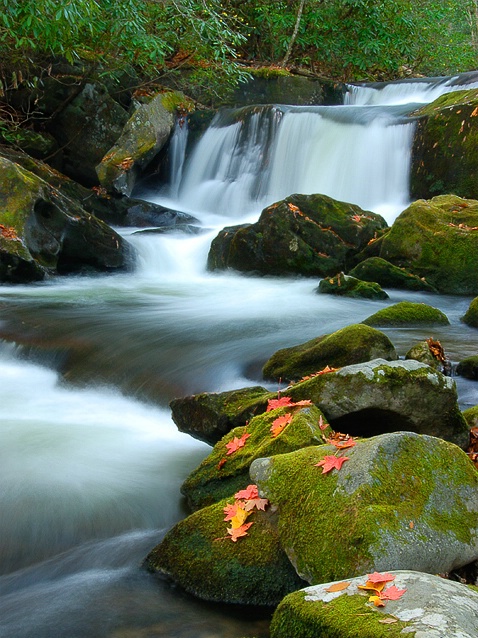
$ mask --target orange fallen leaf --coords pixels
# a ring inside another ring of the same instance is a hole
[[[342,457],[330,456],[326,456],[314,466],[323,466],[322,474],[329,472],[334,468],[340,470],[342,466],[345,461],[350,459],[347,457]]]
[[[319,418],[319,428],[322,430],[328,429],[327,428],[329,424],[325,422],[324,421],[322,415],[320,415]]]
[[[217,468],[219,471],[222,468],[227,461],[227,459],[226,458],[222,458],[218,463]]]
[[[246,489],[238,491],[234,496],[235,499],[240,500],[251,500],[259,498],[259,495],[257,485],[251,483]]]
[[[273,438],[277,437],[285,428],[289,424],[290,424],[293,418],[292,414],[288,413],[284,415],[276,418],[273,422],[270,429]]]
[[[330,592],[335,592],[342,591],[349,587],[351,583],[349,582],[343,581],[345,582],[336,583],[332,584],[332,585],[325,589],[325,591]]]
[[[376,583],[382,583],[390,582],[394,580],[395,580],[395,576],[393,574],[387,573],[383,573],[383,574],[375,571],[374,573],[366,575],[369,582]]]
[[[383,607],[386,605],[385,604],[379,596],[377,596],[373,595],[375,596],[370,596],[368,600],[373,603],[376,607]]]
[[[380,596],[382,600],[397,600],[408,590],[404,589],[398,589],[394,584],[385,590],[381,592]]]
[[[375,583],[369,580],[368,580],[365,585],[358,585],[357,588],[363,590],[376,592],[378,596],[380,593],[384,588],[386,584],[386,582],[381,582]]]
[[[237,506],[235,515],[230,519],[231,525],[233,529],[240,528],[251,513],[242,508],[243,507]]]
[[[283,397],[276,399],[269,399],[268,402],[267,408],[266,412],[276,409],[280,407],[287,407],[293,402],[291,398],[286,396],[287,397]]]
[[[246,523],[239,527],[235,528],[228,528],[227,531],[230,536],[232,541],[235,542],[241,537],[247,535],[247,531],[251,526],[253,524],[251,521],[250,523]]]
[[[246,441],[251,435],[246,432],[240,437],[234,437],[230,442],[226,444],[227,451],[226,455],[230,455],[245,445]]]
[[[356,445],[356,441],[352,438],[347,438],[349,439],[341,440],[331,439],[327,439],[327,443],[328,443],[334,446],[339,449],[343,449],[350,448]]]
[[[257,498],[253,499],[249,499],[244,502],[244,508],[246,511],[250,511],[254,509],[265,511],[266,507],[269,505],[269,500],[264,498]]]

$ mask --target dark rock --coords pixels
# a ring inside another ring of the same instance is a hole
[[[378,283],[366,281],[357,278],[343,273],[339,273],[333,277],[321,280],[316,292],[323,294],[330,294],[352,298],[363,298],[373,300],[381,300],[389,298],[388,294],[384,291]]]
[[[465,314],[461,319],[464,323],[471,327],[478,328],[478,296],[472,300]]]
[[[459,362],[456,368],[456,374],[463,377],[474,380],[478,380],[478,355],[474,355],[465,358]]]
[[[396,266],[379,257],[370,257],[361,262],[350,271],[349,275],[365,281],[375,282],[384,287],[406,290],[436,292],[435,288],[429,284],[423,279],[402,268]]]

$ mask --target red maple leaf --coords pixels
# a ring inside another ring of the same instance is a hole
[[[257,485],[251,484],[246,489],[238,491],[234,496],[236,500],[253,500],[259,498],[259,495]]]
[[[232,541],[236,543],[237,539],[246,535],[247,535],[247,531],[253,523],[251,521],[250,523],[246,523],[239,527],[235,528],[228,528],[227,531],[230,536]]]
[[[227,504],[223,509],[225,515],[226,515],[224,519],[222,520],[227,521],[232,520],[237,513],[237,510],[239,506],[237,503],[233,503],[235,504]]]
[[[339,449],[343,449],[350,448],[356,445],[356,441],[351,438],[349,438],[345,440],[327,439],[327,443],[328,443],[334,446]]]
[[[227,459],[226,458],[222,458],[218,463],[217,468],[219,471],[222,468],[227,461]]]
[[[325,456],[322,460],[314,466],[323,466],[322,474],[326,473],[330,471],[335,468],[339,471],[345,461],[350,459],[347,457]]]
[[[292,414],[286,413],[285,415],[278,417],[274,420],[270,429],[273,438],[277,437],[285,428],[289,424],[290,424],[293,418]]]
[[[390,582],[394,580],[395,576],[389,573],[382,574],[375,571],[374,573],[367,575],[367,578],[369,582],[375,583]]]
[[[282,397],[278,399],[269,399],[268,401],[267,412],[281,407],[285,407],[289,406],[293,403],[291,398],[289,397]]]
[[[249,433],[245,432],[240,438],[234,437],[230,442],[226,444],[227,451],[226,455],[230,455],[245,445],[246,440],[251,436]]]
[[[380,593],[380,598],[383,600],[397,600],[408,590],[404,589],[398,589],[394,584],[385,590]]]

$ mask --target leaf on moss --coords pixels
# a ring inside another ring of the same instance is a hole
[[[247,440],[251,435],[245,431],[242,436],[238,438],[239,437],[234,437],[230,442],[226,444],[227,452],[227,456],[232,454],[244,446]]]
[[[240,500],[251,500],[259,498],[259,495],[257,485],[253,484],[249,484],[246,489],[238,491],[234,496],[235,499]]]
[[[378,622],[382,624],[392,624],[398,622],[398,619],[393,617],[386,617],[388,618],[380,619]]]
[[[282,398],[274,399],[269,399],[268,402],[267,409],[266,411],[268,412],[275,409],[282,407],[286,407],[290,406],[293,402],[291,398],[292,397],[280,397]]]
[[[290,424],[293,418],[292,414],[288,413],[276,418],[273,422],[270,429],[273,438],[277,437],[285,428],[289,424]]]
[[[244,509],[247,511],[252,511],[255,507],[255,509],[264,511],[269,504],[269,500],[265,498],[258,498],[254,499],[249,499],[244,502]]]
[[[333,468],[340,470],[342,466],[345,461],[349,460],[349,457],[339,457],[327,455],[320,461],[314,466],[322,467],[322,474],[329,473]]]
[[[339,432],[334,432],[333,436],[327,439],[327,444],[328,443],[334,446],[338,449],[344,449],[352,447],[356,445],[356,440],[348,434],[344,434]]]
[[[244,523],[250,514],[252,512],[248,512],[240,506],[237,506],[235,515],[230,519],[232,528],[234,529],[242,527]]]
[[[247,535],[247,531],[251,526],[253,524],[251,521],[250,523],[246,523],[239,527],[235,528],[228,528],[227,531],[230,536],[232,541],[236,542],[239,538]]]

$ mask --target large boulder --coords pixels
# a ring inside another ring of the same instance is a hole
[[[430,573],[448,572],[478,559],[478,473],[466,454],[458,447],[441,439],[407,432],[395,432],[356,442],[355,446],[340,450],[331,445],[310,447],[291,453],[253,461],[250,470],[250,476],[259,489],[259,493],[277,507],[280,542],[300,576],[312,584],[327,582],[354,577],[367,572],[409,569]]]
[[[176,109],[180,107],[184,110],[188,110],[193,107],[183,94],[167,92],[158,94],[149,101],[139,106],[125,125],[121,134],[96,167],[97,174],[101,185],[110,191],[126,195],[130,195],[140,172],[155,156],[165,144],[169,138],[174,126]]]
[[[187,592],[204,600],[225,603],[276,606],[285,595],[304,586],[304,581],[299,578],[280,545],[276,528],[273,522],[274,514],[269,511],[255,511],[246,519],[252,524],[247,530],[247,535],[233,542],[227,532],[231,524],[225,520],[225,506],[234,504],[234,497],[197,511],[173,527],[146,558],[146,565],[151,572],[170,578]]]
[[[398,358],[394,346],[388,337],[378,330],[362,324],[352,324],[333,333],[318,337],[299,345],[280,350],[273,354],[263,367],[263,375],[265,379],[295,381],[329,367],[335,368],[380,358],[388,360],[394,360]]]
[[[247,426],[236,428],[222,438],[215,446],[213,450],[187,478],[181,487],[181,492],[186,497],[191,508],[196,509],[209,505],[235,493],[249,484],[249,468],[253,460],[260,457],[286,453],[304,447],[323,443],[332,433],[321,413],[314,405],[277,408],[253,418]],[[275,436],[271,429],[277,418],[284,420],[285,426]]]
[[[107,225],[82,209],[77,203],[63,195],[40,178],[7,159],[0,157],[0,216],[1,232],[0,257],[2,281],[14,283],[38,280],[48,273],[61,274],[85,270],[114,271],[131,267],[134,255],[132,247]]]
[[[431,638],[473,638],[478,635],[478,591],[459,583],[436,576],[415,571],[400,570],[392,572],[393,579],[386,588],[394,587],[402,593],[397,600],[383,600],[383,606],[376,606],[368,599],[373,592],[359,589],[367,583],[367,575],[347,580],[348,586],[335,592],[333,587],[341,587],[339,582],[315,585],[290,594],[281,602],[274,614],[271,626],[271,638],[309,638],[313,636],[351,638],[396,638],[410,635]]]
[[[449,325],[449,321],[446,315],[438,309],[423,303],[406,302],[404,301],[389,306],[378,311],[365,319],[362,323],[369,326],[384,327],[409,326],[426,326]]]
[[[457,394],[455,382],[427,365],[414,360],[388,362],[382,359],[344,367],[336,371],[318,375],[289,387],[283,392],[295,401],[309,399],[323,412],[335,430],[359,436],[367,436],[400,430],[407,430],[442,438],[464,448],[468,445],[469,431],[457,403]]]
[[[381,286],[387,288],[392,288],[416,291],[436,292],[435,288],[429,284],[422,278],[415,275],[403,268],[400,268],[379,257],[370,257],[361,262],[350,271],[349,275],[364,281],[375,282]]]
[[[242,426],[255,416],[266,411],[268,399],[272,396],[270,392],[261,386],[255,386],[236,390],[219,393],[205,393],[174,399],[169,403],[172,413],[172,418],[179,431],[187,433],[197,439],[213,445],[234,428]]]
[[[476,116],[478,112],[478,89],[471,89],[445,94],[433,102],[415,111],[412,115],[417,118],[412,156],[411,179],[412,198],[429,198],[439,194],[451,193],[468,198],[478,198],[478,124]]]
[[[270,206],[263,210],[257,223],[226,228],[213,240],[208,257],[208,269],[213,270],[232,268],[240,271],[274,275],[296,274],[323,277],[333,275],[340,271],[346,271],[353,256],[364,248],[370,240],[387,228],[385,220],[379,215],[366,211],[355,205],[338,201],[324,195],[299,195],[295,194]]]
[[[333,277],[329,277],[321,280],[316,292],[323,294],[330,294],[352,298],[361,298],[373,300],[381,300],[388,299],[389,295],[384,291],[378,283],[368,281],[364,281],[355,277],[344,274],[342,271]]]
[[[441,195],[428,201],[422,200],[415,201],[397,217],[389,231],[380,241],[380,257],[423,277],[441,293],[468,295],[478,295],[478,201],[465,199],[452,195]]]

